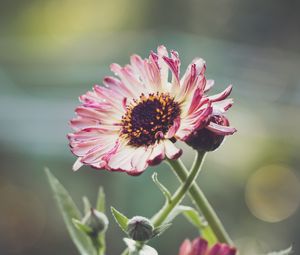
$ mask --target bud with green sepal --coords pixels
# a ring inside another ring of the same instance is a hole
[[[90,203],[87,197],[83,197],[85,216],[80,220],[76,219],[72,219],[74,226],[79,230],[88,236],[92,242],[93,245],[99,255],[104,255],[106,248],[105,237],[105,233],[108,227],[109,222],[105,214],[105,195],[103,191],[102,187],[100,187],[98,195],[96,209],[92,208]]]
[[[116,221],[122,230],[132,239],[139,242],[143,242],[143,243],[148,241],[155,237],[156,237],[163,233],[167,228],[171,226],[171,224],[163,224],[157,227],[154,227],[153,223],[147,218],[140,216],[134,216],[134,217],[130,219],[123,214],[119,212],[119,211],[112,207],[111,206],[111,210],[114,217]]]
[[[153,236],[154,227],[150,220],[144,217],[140,216],[136,216],[134,217],[128,221],[127,228],[127,232],[129,236],[130,237],[134,240],[143,242],[151,239]]]
[[[99,234],[106,231],[108,226],[108,220],[104,213],[100,212],[95,209],[91,208],[90,210],[81,221],[74,219],[73,222],[78,229],[81,230],[93,238],[98,236],[98,234]]]

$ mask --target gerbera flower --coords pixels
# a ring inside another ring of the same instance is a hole
[[[235,255],[237,252],[235,248],[231,247],[226,244],[218,243],[211,247],[208,247],[208,243],[205,239],[201,238],[196,238],[191,242],[190,240],[186,239],[182,244],[179,251],[179,255]]]
[[[151,52],[149,58],[143,59],[137,55],[131,56],[131,64],[122,67],[117,64],[111,64],[111,69],[118,77],[105,77],[103,81],[104,86],[95,85],[93,89],[80,97],[82,104],[76,108],[77,117],[70,122],[74,132],[68,135],[72,152],[79,157],[72,168],[76,170],[84,164],[100,169],[105,169],[113,171],[124,171],[131,175],[137,175],[141,173],[150,165],[158,164],[166,157],[170,159],[177,159],[182,154],[182,150],[176,147],[174,143],[177,139],[185,141],[194,130],[206,127],[215,132],[219,132],[223,134],[231,134],[236,130],[210,121],[212,115],[218,112],[224,113],[232,104],[232,100],[227,98],[232,89],[231,85],[221,93],[208,98],[205,94],[213,85],[213,80],[206,80],[204,73],[206,68],[204,59],[198,58],[194,59],[180,80],[180,60],[177,51],[168,52],[164,46],[159,46],[157,53]]]

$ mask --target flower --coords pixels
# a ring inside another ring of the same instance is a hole
[[[74,171],[78,169],[84,164],[89,165],[97,169],[104,169],[112,171],[122,171],[132,175],[137,175],[141,173],[149,166],[159,164],[164,158],[175,159],[181,156],[182,150],[178,148],[174,144],[176,140],[185,141],[194,131],[205,127],[213,132],[225,134],[232,134],[236,129],[225,127],[211,121],[211,117],[217,113],[223,114],[232,104],[232,99],[226,99],[232,90],[231,84],[221,93],[214,96],[206,96],[206,92],[213,86],[214,82],[206,79],[204,74],[206,69],[205,61],[200,58],[194,59],[180,80],[180,61],[178,53],[174,51],[168,52],[164,46],[159,46],[157,53],[151,52],[149,58],[143,59],[137,55],[131,56],[131,63],[123,67],[116,64],[111,64],[111,69],[118,77],[105,77],[103,81],[104,86],[95,85],[93,89],[80,97],[81,105],[76,108],[77,117],[71,120],[70,124],[74,132],[67,135],[71,150],[78,158],[73,167]]]
[[[226,244],[218,243],[213,246],[209,248],[208,246],[208,242],[204,239],[199,237],[195,239],[191,242],[190,240],[186,239],[182,244],[179,251],[179,255],[235,255],[237,252],[235,248],[231,247]]]

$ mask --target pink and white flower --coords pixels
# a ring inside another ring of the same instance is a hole
[[[68,135],[71,150],[78,158],[73,167],[75,171],[84,164],[100,169],[105,169],[113,171],[122,171],[132,175],[137,175],[141,173],[149,166],[160,163],[164,158],[175,159],[181,156],[182,150],[178,148],[174,144],[176,140],[186,140],[193,131],[205,127],[216,133],[226,135],[234,133],[234,128],[221,126],[210,121],[211,117],[217,113],[223,114],[232,106],[232,99],[227,99],[232,89],[231,85],[221,93],[214,96],[208,96],[204,94],[213,86],[214,82],[206,79],[204,74],[206,69],[205,61],[200,58],[194,59],[180,80],[180,61],[178,53],[174,51],[168,52],[164,46],[159,46],[157,53],[151,52],[149,58],[143,59],[137,55],[131,56],[131,63],[123,67],[116,64],[111,64],[111,69],[118,78],[110,76],[104,78],[103,82],[104,86],[95,85],[93,89],[80,97],[81,105],[76,108],[76,117],[69,122],[74,132]]]
[[[235,255],[237,252],[235,248],[231,247],[226,244],[218,243],[211,247],[208,247],[208,243],[205,239],[201,238],[196,238],[191,242],[190,240],[186,239],[182,244],[179,251],[179,255]]]

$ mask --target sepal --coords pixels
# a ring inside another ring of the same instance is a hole
[[[172,197],[170,192],[161,182],[160,183],[158,179],[158,175],[155,171],[152,176],[152,179],[155,184],[160,190],[166,199],[166,200],[169,204],[171,201],[171,197]]]
[[[99,234],[104,232],[107,230],[109,222],[105,214],[96,210],[96,209],[91,208],[90,210],[85,216],[82,220],[81,223],[91,229],[91,231],[86,233],[92,237],[97,237],[98,235]],[[78,223],[74,223],[76,224],[77,227],[78,225]],[[79,227],[82,228],[82,227],[83,226]]]
[[[154,227],[153,234],[152,238],[160,236],[163,232],[167,230],[172,224],[170,223],[166,224],[164,224],[159,226],[155,228]]]
[[[113,215],[115,220],[121,229],[126,233],[127,233],[127,227],[129,219],[124,215],[113,207],[111,207],[111,211]]]

